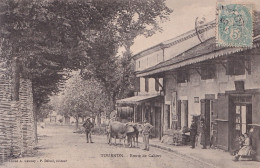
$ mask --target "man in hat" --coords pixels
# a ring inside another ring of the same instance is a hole
[[[89,143],[89,139],[90,139],[90,143],[93,143],[91,136],[91,132],[93,127],[94,127],[93,123],[90,121],[90,117],[87,117],[86,121],[84,122],[83,126],[85,129],[86,135],[87,143]]]
[[[149,142],[150,130],[154,127],[146,120],[144,120],[143,127],[143,134],[144,148],[143,150],[148,150],[149,152]]]
[[[193,116],[192,121],[190,128],[190,138],[191,148],[195,148],[195,144],[197,133],[197,125],[195,121],[195,116]]]
[[[203,146],[202,149],[206,149],[206,130],[205,119],[203,118],[201,118],[200,127],[200,132],[201,140],[200,144]]]

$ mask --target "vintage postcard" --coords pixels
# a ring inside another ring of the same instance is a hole
[[[187,168],[260,168],[260,26],[260,0],[254,0],[97,0],[0,0],[0,168]]]

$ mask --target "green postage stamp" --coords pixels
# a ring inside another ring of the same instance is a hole
[[[216,39],[217,45],[221,46],[232,47],[252,47],[253,43],[253,5],[251,4],[241,4],[227,3],[223,3],[219,2],[218,4],[217,2],[217,16],[216,35]]]

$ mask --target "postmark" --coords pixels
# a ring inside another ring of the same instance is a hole
[[[253,43],[253,4],[236,4],[219,2],[218,4],[217,2],[217,15],[216,36],[216,41],[218,46],[231,47],[252,47]]]

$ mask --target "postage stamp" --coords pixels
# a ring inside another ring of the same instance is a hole
[[[218,46],[233,47],[252,47],[253,43],[253,4],[239,4],[219,2],[218,4],[217,2],[217,13],[216,38],[216,42]]]

